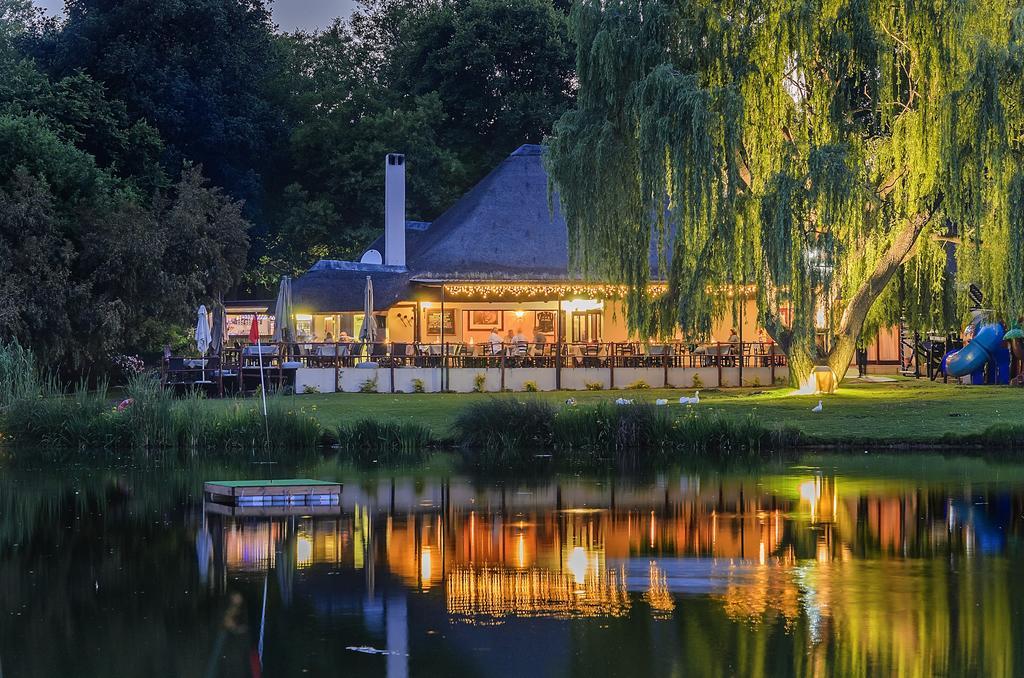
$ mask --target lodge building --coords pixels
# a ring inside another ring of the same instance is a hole
[[[441,390],[520,390],[529,385],[541,389],[617,388],[642,381],[650,386],[691,386],[768,385],[788,377],[785,360],[758,328],[753,286],[728,292],[743,295],[739,322],[728,316],[716,322],[709,341],[699,345],[686,343],[681,335],[668,342],[632,336],[626,325],[619,287],[581,279],[570,271],[566,225],[556,196],[550,199],[540,145],[525,145],[516,150],[435,221],[428,223],[405,220],[405,157],[390,153],[385,160],[385,231],[358,261],[322,260],[291,283],[296,339],[308,355],[292,356],[297,390],[309,385],[321,391],[354,390],[374,378],[380,391]],[[228,334],[247,334],[252,312],[261,312],[261,332],[272,335],[274,321],[266,304],[236,304],[228,308]],[[899,336],[895,330],[881,333],[869,348],[869,360],[879,366],[899,364]],[[324,347],[324,343],[355,342],[362,334],[367,280],[372,281],[376,347]],[[499,350],[488,339],[496,328],[504,344]]]

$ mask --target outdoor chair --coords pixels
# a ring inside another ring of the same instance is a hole
[[[180,357],[170,357],[167,362],[166,383],[169,384],[184,383],[186,370],[184,363],[184,358]]]
[[[514,366],[519,367],[523,367],[528,363],[530,355],[530,346],[528,342],[517,342],[513,348],[512,357]]]
[[[407,343],[392,343],[391,350],[391,361],[394,366],[404,366],[408,364],[411,346]]]
[[[387,343],[375,342],[369,346],[369,361],[377,363],[379,365],[383,365],[389,362],[388,360]]]

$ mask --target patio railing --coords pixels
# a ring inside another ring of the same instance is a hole
[[[283,386],[296,368],[340,369],[357,367],[402,368],[498,368],[502,369],[533,368],[573,369],[582,368],[611,370],[614,378],[614,370],[634,368],[716,368],[773,368],[786,366],[786,358],[774,343],[766,342],[749,342],[690,344],[670,342],[537,343],[533,342],[486,343],[334,342],[295,342],[225,347],[220,355],[202,360],[171,357],[163,363],[163,382],[169,386],[208,385],[209,390],[225,392],[225,380],[232,391],[234,382],[243,391],[248,382],[259,378],[259,367],[262,363],[266,385]]]

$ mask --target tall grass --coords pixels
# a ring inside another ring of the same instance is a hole
[[[355,461],[413,461],[422,458],[425,453],[438,442],[429,428],[414,422],[381,421],[370,419],[363,419],[352,423],[340,426],[338,430],[339,446]]]
[[[486,451],[507,453],[518,450],[531,454],[543,449],[566,458],[604,457],[642,459],[669,455],[714,453],[720,456],[746,455],[790,447],[799,443],[799,434],[795,429],[769,427],[751,415],[741,418],[732,418],[692,411],[681,413],[676,409],[644,404],[622,406],[604,403],[557,409],[541,400],[492,399],[471,404],[458,414],[455,423],[458,441],[463,447]]]
[[[509,398],[491,398],[474,402],[456,413],[453,425],[458,443],[465,447],[490,450],[515,450],[527,448],[539,449],[550,446],[552,435],[552,427],[556,410],[549,402],[534,398],[519,399]]]
[[[0,341],[0,413],[17,400],[27,397],[32,397],[38,393],[41,387],[42,381],[35,359],[31,351],[22,347],[16,342],[6,343]]]
[[[210,450],[274,449],[279,450],[312,449],[320,443],[323,430],[317,418],[282,395],[268,398],[266,419],[255,401],[238,400],[209,402],[197,391],[175,399],[153,375],[142,374],[130,378],[125,390],[128,405],[119,411],[104,381],[91,389],[82,381],[72,389],[65,389],[54,380],[36,380],[31,387],[6,385],[4,393],[16,393],[0,412],[0,431],[14,441],[23,444],[65,449]]]

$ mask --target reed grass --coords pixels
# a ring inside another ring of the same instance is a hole
[[[459,412],[455,421],[457,440],[464,448],[505,453],[518,450],[531,456],[540,450],[550,451],[554,456],[578,459],[589,456],[622,458],[626,455],[636,459],[685,454],[717,454],[721,456],[746,455],[789,448],[798,445],[800,436],[795,429],[766,426],[752,415],[736,418],[690,411],[680,416],[676,410],[649,404],[620,405],[601,403],[557,409],[547,402],[539,400],[492,399],[475,403]]]
[[[4,393],[17,393],[0,412],[0,426],[5,436],[20,444],[60,449],[181,450],[227,451],[249,449],[299,450],[319,446],[323,429],[318,419],[283,396],[268,397],[266,419],[255,401],[235,400],[212,408],[200,392],[192,392],[175,399],[153,375],[142,374],[131,377],[125,389],[126,406],[118,410],[105,381],[90,389],[83,380],[68,390],[54,380],[36,379],[30,386],[6,384]]]
[[[338,432],[339,447],[355,461],[410,461],[420,459],[430,448],[435,446],[438,442],[429,428],[414,422],[381,421],[367,418],[339,427]]]
[[[552,439],[552,427],[556,411],[553,405],[536,397],[522,399],[504,398],[490,398],[473,402],[456,413],[453,426],[456,433],[456,440],[461,446],[480,449],[497,450],[515,450],[527,448],[538,449],[548,447]]]

